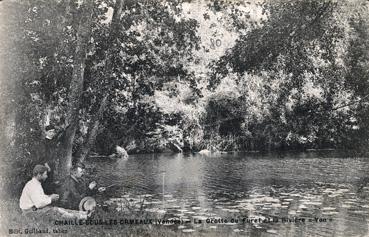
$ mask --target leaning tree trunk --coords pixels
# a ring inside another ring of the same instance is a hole
[[[84,142],[81,147],[77,153],[78,160],[83,163],[90,151],[92,147],[95,143],[101,119],[106,107],[109,95],[109,90],[113,87],[114,79],[109,77],[110,81],[107,91],[102,100],[99,106],[98,112],[94,114],[89,126],[88,132]],[[116,39],[119,28],[120,17],[123,9],[123,5],[124,1],[122,0],[117,0],[114,9],[111,25],[110,29],[109,36],[110,45],[114,45],[114,40]],[[111,56],[112,52],[112,48],[109,48],[106,53],[107,57],[103,75],[110,75],[113,68],[112,64],[113,57]]]
[[[67,125],[63,135],[62,135],[55,152],[55,162],[56,168],[55,177],[59,180],[69,173],[70,168],[72,164],[72,153],[73,143],[78,124],[78,113],[80,108],[81,96],[83,89],[84,75],[87,47],[87,43],[90,37],[91,31],[91,26],[90,28],[92,12],[93,1],[87,1],[83,15],[80,20],[76,36],[76,45],[74,57],[73,70],[70,86],[68,110],[66,115],[67,119]]]

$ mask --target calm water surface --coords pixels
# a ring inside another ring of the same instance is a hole
[[[218,233],[236,236],[368,236],[369,220],[369,190],[367,182],[369,175],[369,159],[356,157],[336,152],[308,152],[301,153],[267,154],[267,155],[243,153],[202,155],[171,154],[133,155],[126,160],[97,162],[98,182],[103,185],[119,184],[109,200],[104,201],[108,204],[125,204],[117,207],[117,211],[123,211],[128,204],[131,208],[142,208],[146,211],[156,213],[160,218],[182,220],[184,224],[167,225],[168,227],[197,236],[196,233]],[[223,223],[208,223],[211,220]],[[239,223],[231,223],[233,219]]]

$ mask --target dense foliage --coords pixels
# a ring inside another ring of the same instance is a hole
[[[181,1],[119,1],[99,0],[93,1],[24,0],[1,2],[1,34],[7,36],[1,43],[1,57],[7,59],[2,66],[1,105],[2,151],[8,151],[7,157],[24,165],[45,160],[54,160],[56,168],[72,157],[83,159],[92,151],[107,155],[112,153],[116,145],[123,146],[130,152],[159,152],[167,150],[194,151],[202,149],[231,150],[305,149],[310,148],[349,148],[361,151],[367,147],[369,135],[369,22],[367,1],[290,1],[238,2],[213,1],[209,3]],[[191,12],[196,7],[198,14]]]
[[[253,98],[249,90],[231,99],[237,105],[242,116],[230,114],[237,119],[244,137],[258,142],[258,149],[283,148],[347,148],[356,149],[365,148],[368,143],[368,107],[368,50],[368,29],[369,23],[367,15],[368,4],[363,1],[348,2],[320,1],[271,1],[264,3],[263,8],[268,17],[261,27],[256,28],[240,36],[233,48],[212,65],[213,70],[211,85],[217,87],[231,78],[235,78],[235,88],[246,88],[255,85],[254,77],[257,77],[257,87],[251,91],[256,99],[251,105],[245,105],[244,101]],[[225,102],[218,98],[217,104],[221,106]],[[260,119],[251,119],[256,116]]]

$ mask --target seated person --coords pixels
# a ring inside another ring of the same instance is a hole
[[[56,194],[46,195],[42,187],[41,182],[43,182],[47,179],[48,175],[47,176],[48,169],[46,166],[40,165],[36,165],[33,170],[33,177],[30,181],[29,180],[23,189],[20,199],[19,205],[23,212],[32,210],[34,211],[40,209],[49,205],[53,202],[57,201],[60,196]]]
[[[60,198],[58,205],[65,208],[69,209],[78,210],[81,200],[87,196],[93,196],[97,191],[100,192],[106,191],[104,187],[96,188],[97,185],[95,181],[94,181],[87,185],[82,177],[85,172],[85,166],[80,163],[76,165],[71,168],[71,174],[67,177],[61,185],[59,192],[61,197]]]

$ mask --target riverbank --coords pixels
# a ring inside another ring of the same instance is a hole
[[[222,154],[215,156],[172,154],[140,155],[116,161],[103,161],[88,165],[89,174],[100,185],[116,184],[115,189],[95,197],[99,205],[96,214],[88,225],[79,225],[61,221],[56,224],[46,216],[38,219],[26,219],[22,217],[17,204],[19,196],[19,192],[12,196],[2,198],[1,213],[3,232],[8,234],[9,230],[36,231],[59,229],[67,231],[68,236],[200,236],[269,236],[269,233],[278,233],[280,237],[289,235],[291,230],[304,236],[313,236],[339,228],[338,236],[365,236],[368,232],[367,222],[369,190],[367,180],[367,171],[369,167],[369,159],[361,157],[349,157],[344,154],[307,152],[298,154],[271,155],[253,154]],[[207,223],[206,219],[217,218],[228,220],[241,217],[279,218],[280,222],[276,223],[220,223]],[[288,217],[309,219],[322,218],[332,221],[319,223],[309,222],[303,225],[283,222],[282,219]],[[148,223],[150,219],[170,220],[171,218],[191,221],[188,223],[163,225],[159,223]],[[67,236],[63,233],[46,233],[45,236]],[[196,220],[206,220],[199,225]],[[130,223],[131,219],[139,222]]]
[[[110,236],[119,236],[142,237],[146,236],[157,237],[193,236],[190,233],[183,233],[178,227],[179,225],[168,226],[162,223],[150,224],[148,220],[157,219],[159,217],[151,216],[147,213],[138,213],[124,214],[117,212],[106,212],[98,208],[94,217],[88,220],[56,219],[52,216],[39,216],[35,215],[31,217],[25,217],[21,212],[16,199],[10,200],[1,201],[0,212],[1,219],[0,232],[0,236],[16,236],[20,235],[25,236]],[[206,232],[196,232],[196,236],[201,236],[205,237],[212,236],[217,237],[226,236],[226,233]],[[138,220],[138,222],[132,223],[133,220]]]
[[[242,154],[259,155],[263,156],[265,155],[269,155],[277,157],[281,157],[290,156],[296,154],[299,156],[302,154],[305,154],[309,156],[320,155],[326,156],[337,157],[369,157],[369,151],[364,151],[348,149],[343,149],[324,148],[320,149],[300,149],[278,150],[272,150],[268,151],[262,150],[234,150],[226,151],[213,149],[213,150],[206,149],[200,150],[195,150],[183,152],[174,152],[170,151],[160,152],[137,152],[139,153],[132,152],[128,155],[132,157],[149,155],[150,156],[171,155],[175,155],[182,154],[185,156],[201,155],[197,157],[230,154]],[[104,155],[94,153],[86,158],[91,162],[107,160],[113,161],[121,158]]]

